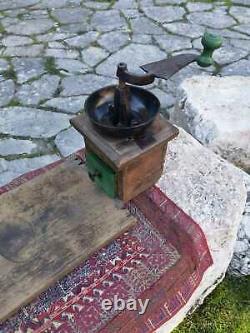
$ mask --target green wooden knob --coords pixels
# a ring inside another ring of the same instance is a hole
[[[221,47],[222,43],[222,38],[219,36],[206,32],[205,32],[202,38],[201,42],[204,48],[202,54],[198,57],[197,62],[199,66],[203,67],[207,67],[213,64],[214,62],[213,57],[212,59],[213,52],[217,49]]]

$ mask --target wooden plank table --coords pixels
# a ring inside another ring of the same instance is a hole
[[[19,308],[29,302],[40,293],[72,270],[92,253],[103,246],[135,224],[135,220],[126,209],[118,209],[115,201],[109,198],[90,181],[84,166],[72,161],[66,161],[60,165],[13,190],[2,195],[0,199],[0,320],[4,320]]]

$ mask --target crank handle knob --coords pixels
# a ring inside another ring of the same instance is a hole
[[[202,38],[201,42],[204,48],[203,51],[199,57],[198,55],[197,61],[198,65],[202,67],[207,67],[213,64],[214,62],[213,57],[212,59],[213,52],[217,49],[221,47],[222,43],[222,39],[220,36],[212,34],[208,32],[205,32]]]

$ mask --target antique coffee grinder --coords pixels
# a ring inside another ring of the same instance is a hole
[[[90,178],[111,197],[117,197],[126,202],[155,184],[162,174],[165,156],[168,142],[178,135],[178,129],[167,121],[164,117],[159,114],[160,103],[156,96],[147,90],[137,87],[153,83],[156,78],[167,79],[184,67],[193,62],[197,62],[199,66],[206,67],[213,64],[212,55],[213,51],[222,45],[221,38],[206,32],[202,39],[204,49],[201,55],[193,54],[183,54],[141,66],[146,73],[142,75],[132,74],[125,63],[118,63],[117,70],[118,84],[104,87],[92,93],[85,102],[85,113],[72,119],[71,124],[84,136],[86,148],[86,165]]]

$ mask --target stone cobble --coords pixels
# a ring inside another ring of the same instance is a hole
[[[131,70],[139,71],[139,65],[164,58],[182,52],[201,49],[200,38],[206,29],[222,35],[224,39],[224,48],[215,52],[216,67],[208,70],[202,70],[195,65],[190,66],[167,82],[159,79],[150,89],[158,96],[162,104],[162,109],[167,116],[175,102],[176,86],[186,77],[195,74],[250,75],[250,0],[232,0],[233,5],[228,8],[223,1],[212,3],[196,2],[184,0],[144,0],[94,1],[72,0],[0,0],[0,168],[0,184],[6,183],[19,174],[44,165],[81,147],[82,143],[77,134],[69,125],[69,119],[75,114],[83,112],[84,102],[88,94],[104,85],[115,83],[115,67],[118,62],[125,61]]]

